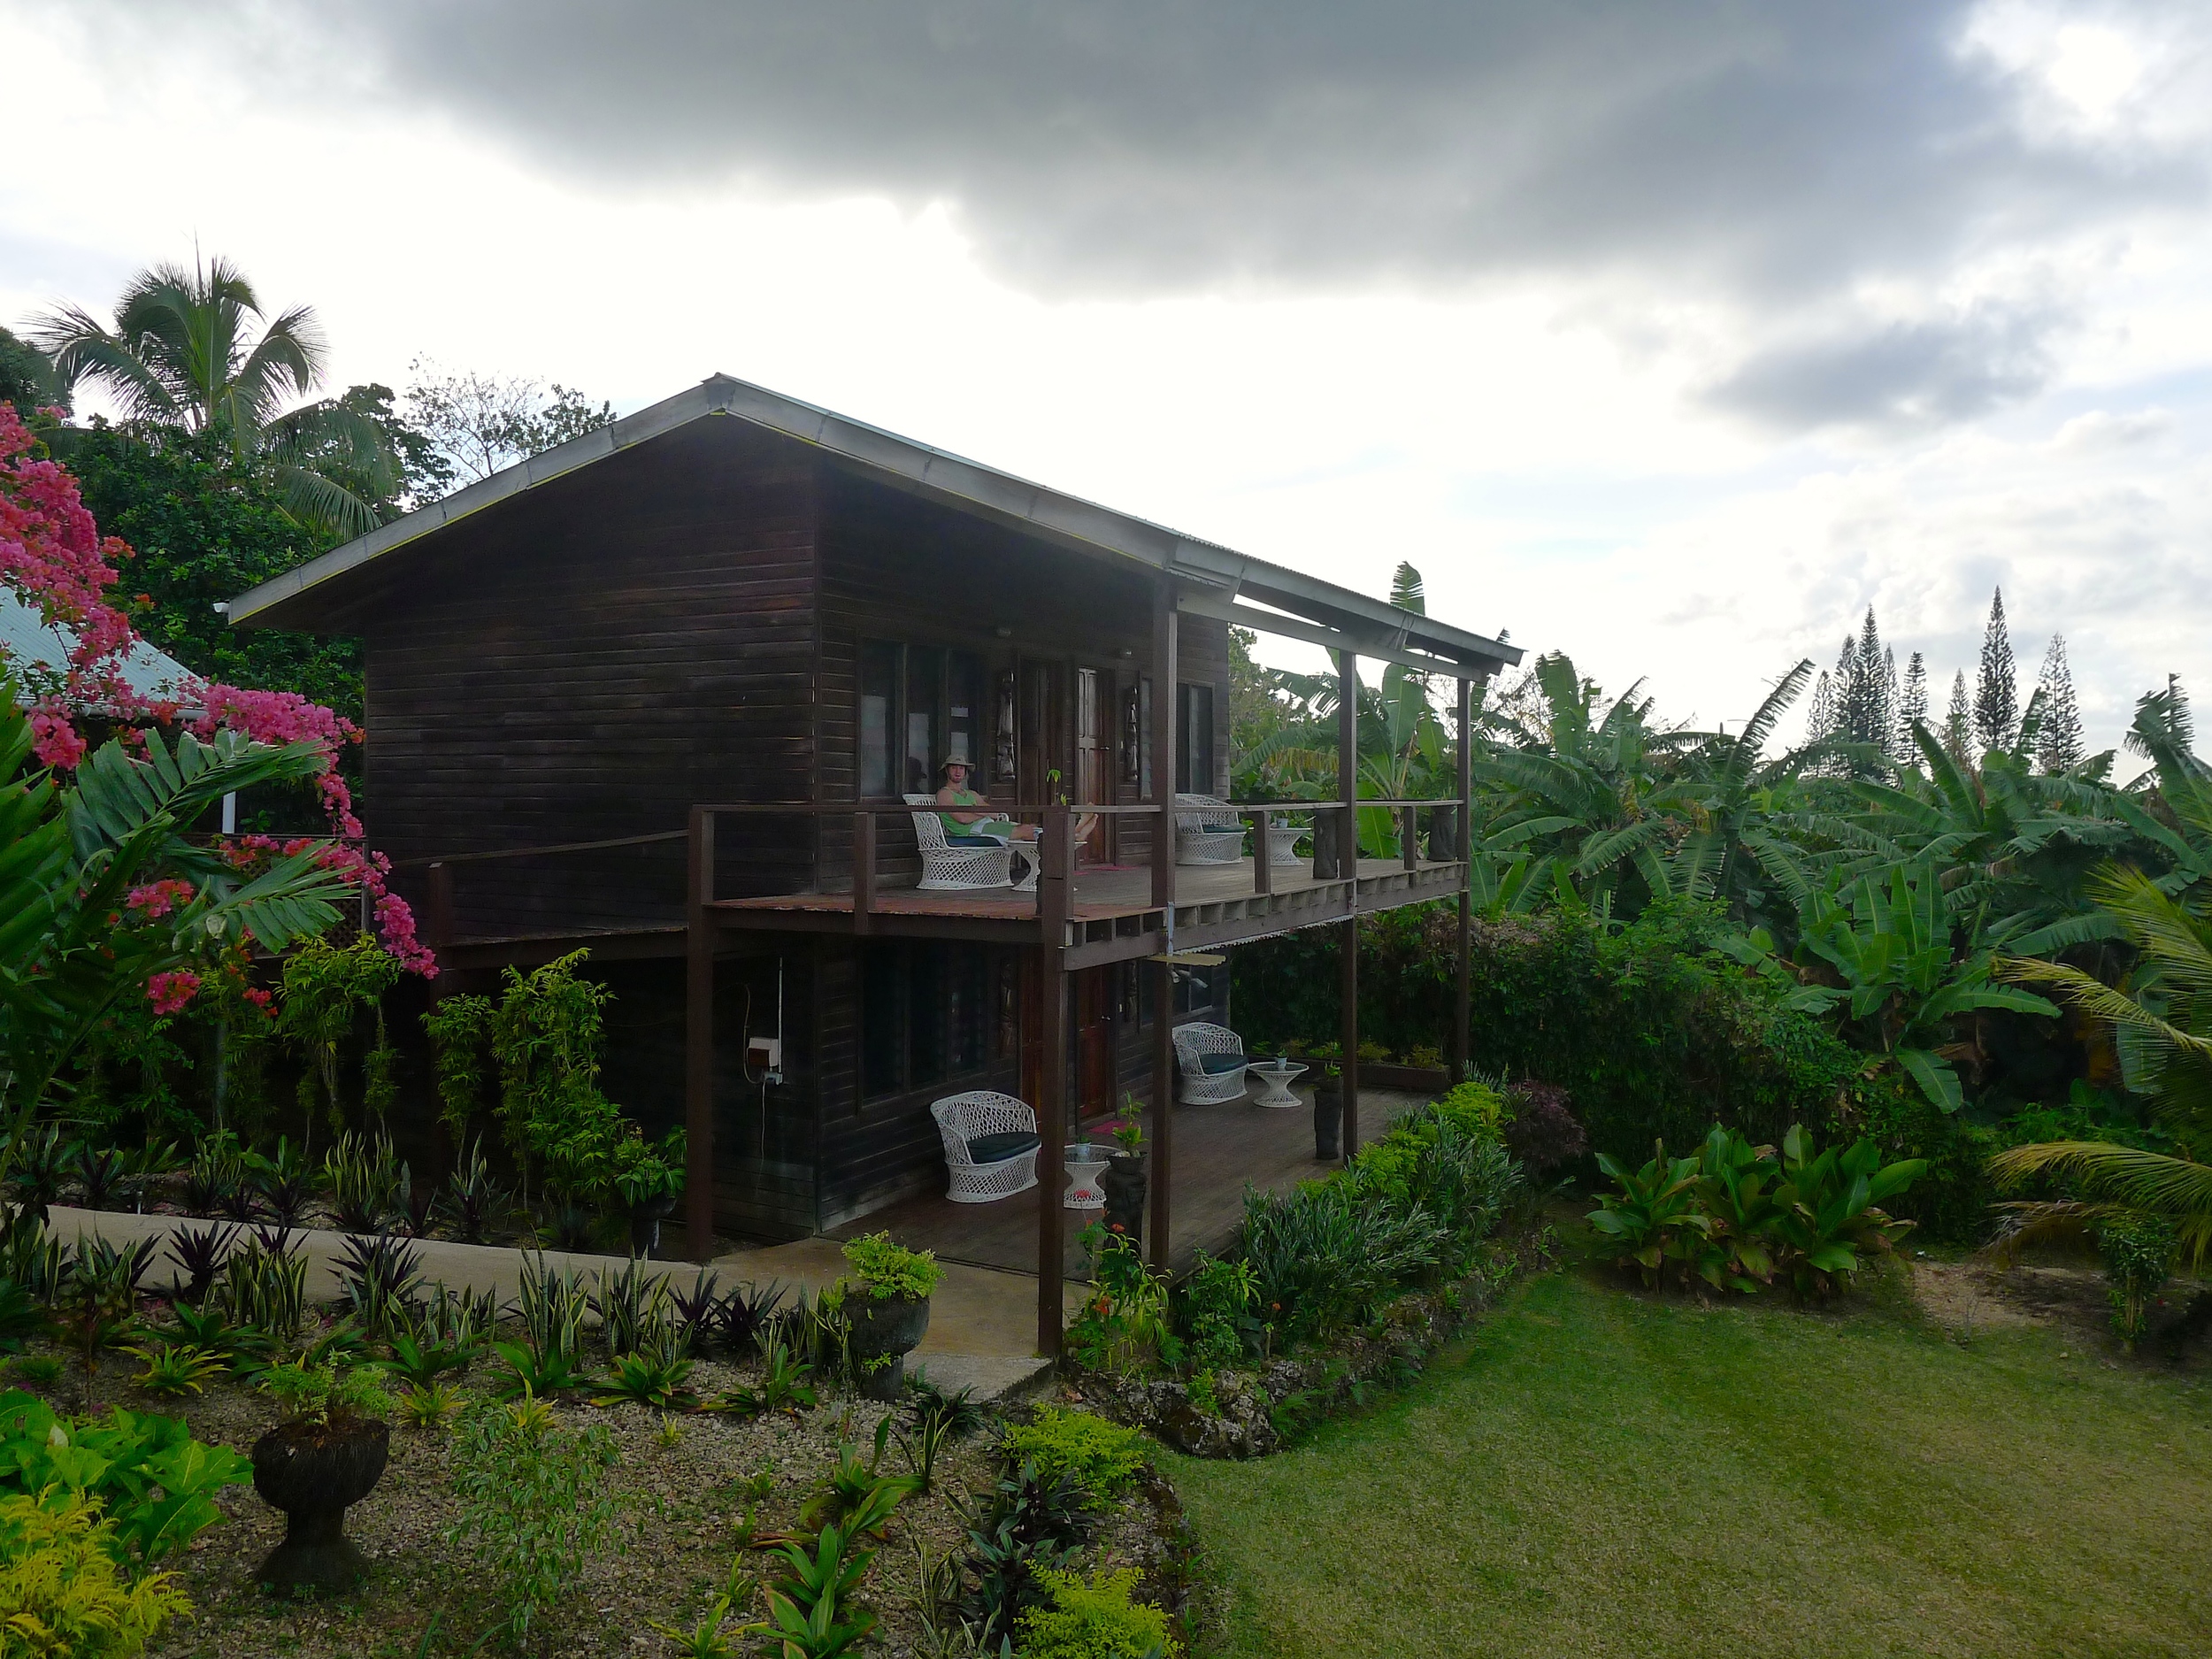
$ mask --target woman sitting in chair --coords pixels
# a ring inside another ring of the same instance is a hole
[[[1033,843],[1039,839],[1040,826],[1017,823],[992,810],[987,797],[968,788],[971,768],[966,760],[949,759],[940,769],[941,787],[934,795],[950,846],[1003,845],[1011,842]],[[1097,820],[1096,813],[1081,815],[1073,831],[1073,841],[1081,843]]]

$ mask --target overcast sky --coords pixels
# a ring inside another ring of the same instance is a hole
[[[2174,672],[2212,696],[2212,5],[1870,0],[1815,6],[1736,0],[1066,5],[1043,0],[582,4],[565,0],[171,5],[0,0],[0,50],[15,156],[0,185],[0,321],[67,299],[103,311],[134,268],[203,250],[236,258],[273,305],[312,303],[334,339],[337,381],[404,382],[411,360],[565,381],[628,411],[722,370],[1172,526],[1379,594],[1401,557],[1421,567],[1435,613],[1535,649],[1560,649],[1613,690],[1641,676],[1671,718],[1738,721],[1799,656],[1828,664],[1869,603],[1900,654],[1925,650],[1939,706],[2001,582],[2028,683],[2051,633],[2065,632],[2093,746],[2116,742],[2137,695]]]

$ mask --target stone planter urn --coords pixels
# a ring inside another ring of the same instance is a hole
[[[1107,1200],[1103,1218],[1110,1230],[1117,1226],[1132,1243],[1141,1243],[1148,1186],[1148,1159],[1144,1154],[1117,1153],[1110,1159],[1100,1179]]]
[[[872,1371],[864,1371],[863,1394],[869,1399],[895,1402],[903,1384],[903,1356],[918,1346],[928,1331],[930,1299],[895,1295],[878,1299],[863,1285],[849,1285],[844,1300],[850,1327],[849,1351],[855,1363],[881,1359],[889,1362]]]
[[[1315,1087],[1313,1112],[1317,1161],[1326,1162],[1337,1160],[1341,1155],[1341,1105],[1340,1079],[1332,1077],[1320,1080]]]
[[[633,1256],[652,1258],[657,1255],[662,1224],[674,1210],[676,1200],[671,1195],[631,1206],[629,1212],[630,1250]]]
[[[294,1423],[273,1429],[256,1442],[251,1454],[255,1488],[263,1500],[288,1517],[285,1539],[262,1563],[256,1578],[265,1590],[287,1598],[303,1589],[320,1594],[352,1589],[370,1572],[367,1559],[343,1533],[344,1511],[371,1492],[385,1470],[388,1450],[388,1425],[378,1419],[326,1427]]]

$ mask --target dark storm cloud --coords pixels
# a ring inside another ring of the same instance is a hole
[[[1494,277],[1562,273],[1647,300],[1710,303],[1737,316],[1748,339],[1783,338],[1798,318],[1853,315],[1847,296],[1868,278],[1913,284],[1993,249],[2016,249],[2201,195],[2201,170],[2170,157],[2030,138],[2019,117],[2023,89],[1960,40],[1972,8],[1962,1],[1531,0],[1056,4],[1054,0],[709,0],[630,5],[578,0],[377,0],[316,12],[253,7],[248,30],[365,79],[385,97],[468,122],[548,166],[613,191],[729,181],[801,198],[856,191],[950,206],[991,268],[1038,293],[1148,294],[1248,281],[1275,288],[1449,287]],[[2040,348],[2004,325],[1891,319],[1747,362],[1716,396],[1724,406],[1778,422],[1942,419],[1984,408],[2035,383]]]
[[[1837,425],[1899,428],[1924,427],[1971,419],[2035,392],[2051,372],[2053,336],[2064,326],[2063,314],[2046,307],[2019,309],[1985,307],[1955,318],[1870,326],[1801,343],[1769,347],[1709,393],[1710,403],[1788,430]]]
[[[1241,275],[1308,283],[1399,274],[1430,280],[1563,264],[1651,264],[1759,292],[1829,285],[1853,270],[1927,265],[1990,228],[2109,212],[2185,180],[2132,173],[2113,158],[2032,150],[2012,119],[2017,90],[1956,43],[1967,8],[1956,0],[1848,0],[1796,5],[1736,0],[1533,0],[1348,4],[1297,0],[1083,6],[1038,0],[790,0],[611,5],[601,0],[379,0],[335,15],[331,40],[400,94],[457,113],[545,157],[614,185],[733,177],[796,193],[880,191],[910,204],[949,200],[998,266],[1048,288],[1172,288]]]

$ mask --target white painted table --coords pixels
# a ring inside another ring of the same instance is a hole
[[[1310,1068],[1304,1065],[1278,1060],[1271,1063],[1256,1063],[1248,1068],[1248,1077],[1259,1082],[1263,1091],[1255,1103],[1262,1107],[1284,1109],[1298,1107],[1301,1103],[1289,1085]]]

